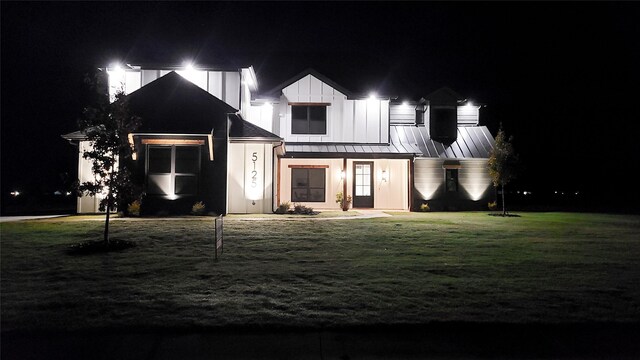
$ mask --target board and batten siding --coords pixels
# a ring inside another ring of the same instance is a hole
[[[278,115],[273,118],[278,120],[278,126],[273,127],[279,131],[279,135],[289,142],[305,142],[388,143],[389,139],[389,99],[369,99],[357,100],[347,99],[347,96],[314,76],[309,74],[283,89],[278,108]],[[291,134],[291,107],[290,103],[328,103],[327,110],[327,130],[325,134]]]
[[[389,114],[391,124],[415,124],[415,103],[409,103],[405,104],[391,104]],[[479,122],[479,106],[465,106],[457,106],[457,122],[458,126],[477,126]],[[429,116],[429,109],[427,106],[424,116],[424,121],[428,126]]]
[[[242,89],[241,73],[237,71],[216,71],[196,70],[188,72],[177,70],[176,72],[196,85],[225,102],[236,109],[240,109],[244,105],[248,110],[248,102],[251,96],[248,88]],[[134,69],[127,70],[120,74],[109,73],[109,90],[112,97],[118,89],[123,88],[126,94],[129,94],[165,75],[174,70],[160,69]]]
[[[459,188],[458,197],[465,200],[478,201],[486,198],[491,195],[492,187],[492,181],[488,174],[487,163],[488,159],[468,159],[464,160],[456,159],[452,159],[459,162],[461,166],[458,172],[458,180]],[[446,159],[433,159],[417,158],[414,162],[414,186],[417,198],[424,200],[430,200],[442,197],[445,191],[445,169],[442,167]]]
[[[80,141],[78,148],[79,153],[78,172],[78,177],[80,184],[95,180],[95,176],[92,169],[92,161],[83,157],[84,151],[92,151],[92,146],[90,141]],[[99,209],[99,203],[103,197],[97,196],[91,196],[84,194],[77,198],[77,211],[79,214],[96,213],[100,212]]]
[[[273,147],[272,143],[247,142],[233,142],[229,143],[227,176],[228,180],[228,213],[271,213],[273,202]]]

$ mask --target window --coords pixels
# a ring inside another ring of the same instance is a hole
[[[294,202],[325,202],[325,185],[326,169],[315,169],[293,168],[291,174],[291,200]]]
[[[321,105],[317,106],[314,105],[310,106],[292,105],[292,134],[326,134],[326,106]]]
[[[446,191],[449,192],[457,192],[458,190],[458,169],[445,169],[446,174],[445,175],[445,181]]]
[[[147,178],[148,182],[147,191],[148,194],[173,196],[178,195],[196,195],[198,192],[198,178],[200,170],[201,151],[199,146],[186,146],[178,145],[156,146],[149,145],[147,159]]]

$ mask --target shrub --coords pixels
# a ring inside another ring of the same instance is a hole
[[[129,204],[127,208],[127,212],[129,216],[140,216],[141,203],[140,200],[136,200]]]
[[[319,213],[315,212],[314,212],[313,208],[305,206],[301,204],[295,204],[294,207],[294,214],[307,215],[315,215]]]
[[[287,214],[291,206],[290,202],[286,201],[284,202],[279,204],[277,209],[275,211],[276,214]]]
[[[419,209],[421,213],[422,212],[429,212],[431,210],[427,202],[421,204]]]
[[[343,210],[348,210],[352,201],[352,199],[351,195],[348,195],[346,199],[347,200],[345,200],[342,192],[338,192],[336,195],[336,203],[338,203]]]
[[[488,206],[489,210],[493,211],[497,210],[497,202],[495,201],[488,203]]]
[[[205,214],[205,205],[202,201],[198,201],[200,202],[196,202],[192,207],[191,212],[192,215],[200,216]]]

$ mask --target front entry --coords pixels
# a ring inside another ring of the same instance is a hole
[[[373,189],[373,162],[354,162],[354,170],[353,195],[354,193],[353,202],[353,208],[374,208]]]

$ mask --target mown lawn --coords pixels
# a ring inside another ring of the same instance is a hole
[[[1,329],[82,329],[117,327],[268,326],[317,326],[420,323],[437,321],[506,322],[539,322],[640,321],[640,216],[561,213],[523,213],[521,218],[492,217],[484,213],[395,213],[390,218],[312,221],[252,221],[232,216],[225,223],[225,247],[221,262],[213,262],[213,224],[211,219],[164,221],[113,221],[113,238],[135,240],[138,246],[125,252],[85,256],[66,255],[66,246],[89,238],[100,239],[103,224],[98,221],[45,220],[1,224]]]

